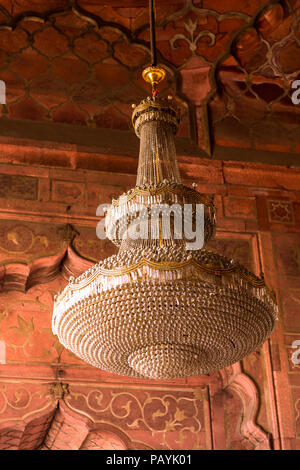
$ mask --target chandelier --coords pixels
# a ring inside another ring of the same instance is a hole
[[[105,219],[107,236],[119,247],[118,254],[96,264],[77,278],[70,278],[67,287],[55,297],[52,329],[63,346],[91,365],[117,374],[140,378],[169,379],[211,373],[239,361],[262,345],[273,330],[277,314],[277,308],[274,296],[262,279],[250,272],[237,262],[204,248],[214,233],[216,221],[213,198],[182,184],[177,163],[174,139],[180,121],[178,111],[171,98],[158,98],[157,86],[165,77],[166,71],[157,65],[156,56],[153,0],[150,0],[150,19],[152,66],[143,71],[143,78],[152,84],[152,95],[134,108],[132,120],[135,131],[140,140],[140,150],[136,186],[112,202]],[[191,209],[191,220],[193,228],[197,223],[197,206],[202,206],[204,247],[192,250],[186,235],[178,236],[178,225],[175,220],[187,204]],[[156,205],[175,209],[169,224],[169,235],[165,236],[165,219],[159,214],[156,219],[156,232],[137,237],[130,236],[141,228],[140,208],[143,207],[142,223],[149,222]]]

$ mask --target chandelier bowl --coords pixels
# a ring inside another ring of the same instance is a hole
[[[64,292],[57,297],[53,320],[53,330],[65,347],[93,366],[126,376],[157,379],[169,379],[210,373],[223,368],[238,361],[258,348],[273,331],[277,310],[272,294],[268,290],[263,280],[255,276],[240,265],[216,253],[203,249],[191,255],[180,246],[173,250],[173,261],[168,252],[157,247],[150,250],[140,249],[131,250],[100,262],[77,279],[72,279]]]

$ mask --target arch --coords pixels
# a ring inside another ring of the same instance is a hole
[[[80,448],[80,450],[126,450],[127,448],[125,444],[119,436],[112,432],[100,428],[98,429],[92,430],[88,435],[83,443]]]

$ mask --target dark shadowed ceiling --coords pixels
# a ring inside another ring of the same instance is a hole
[[[159,61],[168,69],[168,79],[160,92],[174,95],[181,109],[182,119],[177,141],[179,153],[203,156],[220,159],[249,160],[295,166],[300,164],[300,106],[291,102],[291,83],[300,77],[300,1],[230,0],[157,0],[157,42]],[[131,127],[131,105],[146,96],[149,90],[141,78],[141,69],[150,62],[147,0],[73,0],[0,0],[0,79],[6,83],[6,104],[1,104],[0,133],[3,138],[57,140],[80,145],[101,147],[104,152],[137,154],[138,144]]]

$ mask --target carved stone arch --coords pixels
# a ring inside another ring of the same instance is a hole
[[[5,265],[1,266],[0,273],[1,291],[6,292],[12,290],[16,290],[24,292],[33,287],[40,284],[44,284],[53,281],[61,272],[66,281],[71,276],[77,276],[93,265],[93,263],[83,258],[75,252],[71,245],[68,245],[55,255],[45,256],[37,259],[27,265],[20,262],[8,263]]]
[[[91,427],[91,429],[85,440],[79,450],[151,450],[152,447],[138,441],[136,441],[125,432],[113,423],[101,422],[96,421]]]
[[[63,404],[62,400],[60,400],[54,416],[43,443],[40,449],[43,450],[78,450],[86,438],[90,431],[87,419],[82,419],[82,417],[66,410]]]
[[[17,421],[5,422],[0,424],[0,450],[34,450],[39,448],[43,443],[56,411],[56,405],[54,402],[53,405],[46,410],[29,413],[27,417],[20,417]]]
[[[34,286],[51,282],[61,274],[64,279],[68,280],[70,276],[76,277],[86,270],[91,267],[96,260],[91,260],[77,251],[72,241],[78,236],[80,238],[80,233],[69,224],[62,226],[50,225],[38,223],[30,224],[23,222],[17,226],[11,221],[2,221],[2,226],[6,227],[4,230],[5,237],[0,240],[0,256],[1,260],[0,273],[0,292],[7,292],[12,290],[16,290],[22,292],[26,292]],[[30,234],[32,241],[23,251],[6,250],[7,239],[12,239],[18,245],[22,232],[26,234]],[[35,249],[36,244],[42,245],[39,252]]]
[[[280,152],[291,152],[298,143],[298,132],[294,131],[290,121],[293,112],[297,111],[290,98],[291,90],[291,82],[299,76],[299,61],[291,60],[293,49],[299,54],[299,39],[296,34],[299,27],[299,16],[287,1],[277,1],[269,1],[259,9],[249,22],[236,31],[226,46],[225,50],[211,68],[209,77],[212,89],[203,102],[203,121],[210,130],[215,139],[207,141],[207,152],[212,154],[214,145],[224,145],[223,140],[226,130],[230,132],[232,148],[237,145],[246,148],[263,148],[269,151],[277,150],[276,141],[281,140]]]
[[[79,450],[126,450],[127,448],[124,443],[115,433],[103,430],[101,428],[97,429],[90,432],[81,446]]]
[[[242,372],[241,363],[237,363],[220,371],[219,374],[222,380],[222,386],[224,391],[232,392],[239,398],[242,408],[242,412],[238,424],[238,432],[240,435],[240,442],[244,444],[246,449],[263,450],[270,450],[270,439],[269,434],[262,429],[256,422],[257,416],[259,410],[260,402],[259,392],[253,380],[246,374]]]
[[[42,445],[38,448],[41,450],[124,450],[128,449],[135,450],[151,450],[151,447],[133,439],[115,423],[111,423],[104,421],[97,421],[85,411],[77,411],[70,408],[65,400],[61,398],[48,430],[44,437]]]
[[[244,25],[237,29],[228,42],[224,51],[212,65],[209,71],[209,82],[211,87],[209,92],[202,102],[202,117],[204,129],[206,130],[205,151],[211,156],[213,152],[214,143],[212,140],[213,131],[211,129],[211,123],[210,125],[211,118],[209,109],[209,105],[216,95],[219,88],[217,75],[220,67],[231,55],[232,48],[238,38],[242,36],[249,28],[253,28],[264,11],[272,5],[280,2],[280,0],[269,0],[261,7],[257,11],[252,17],[248,17],[247,21]]]

